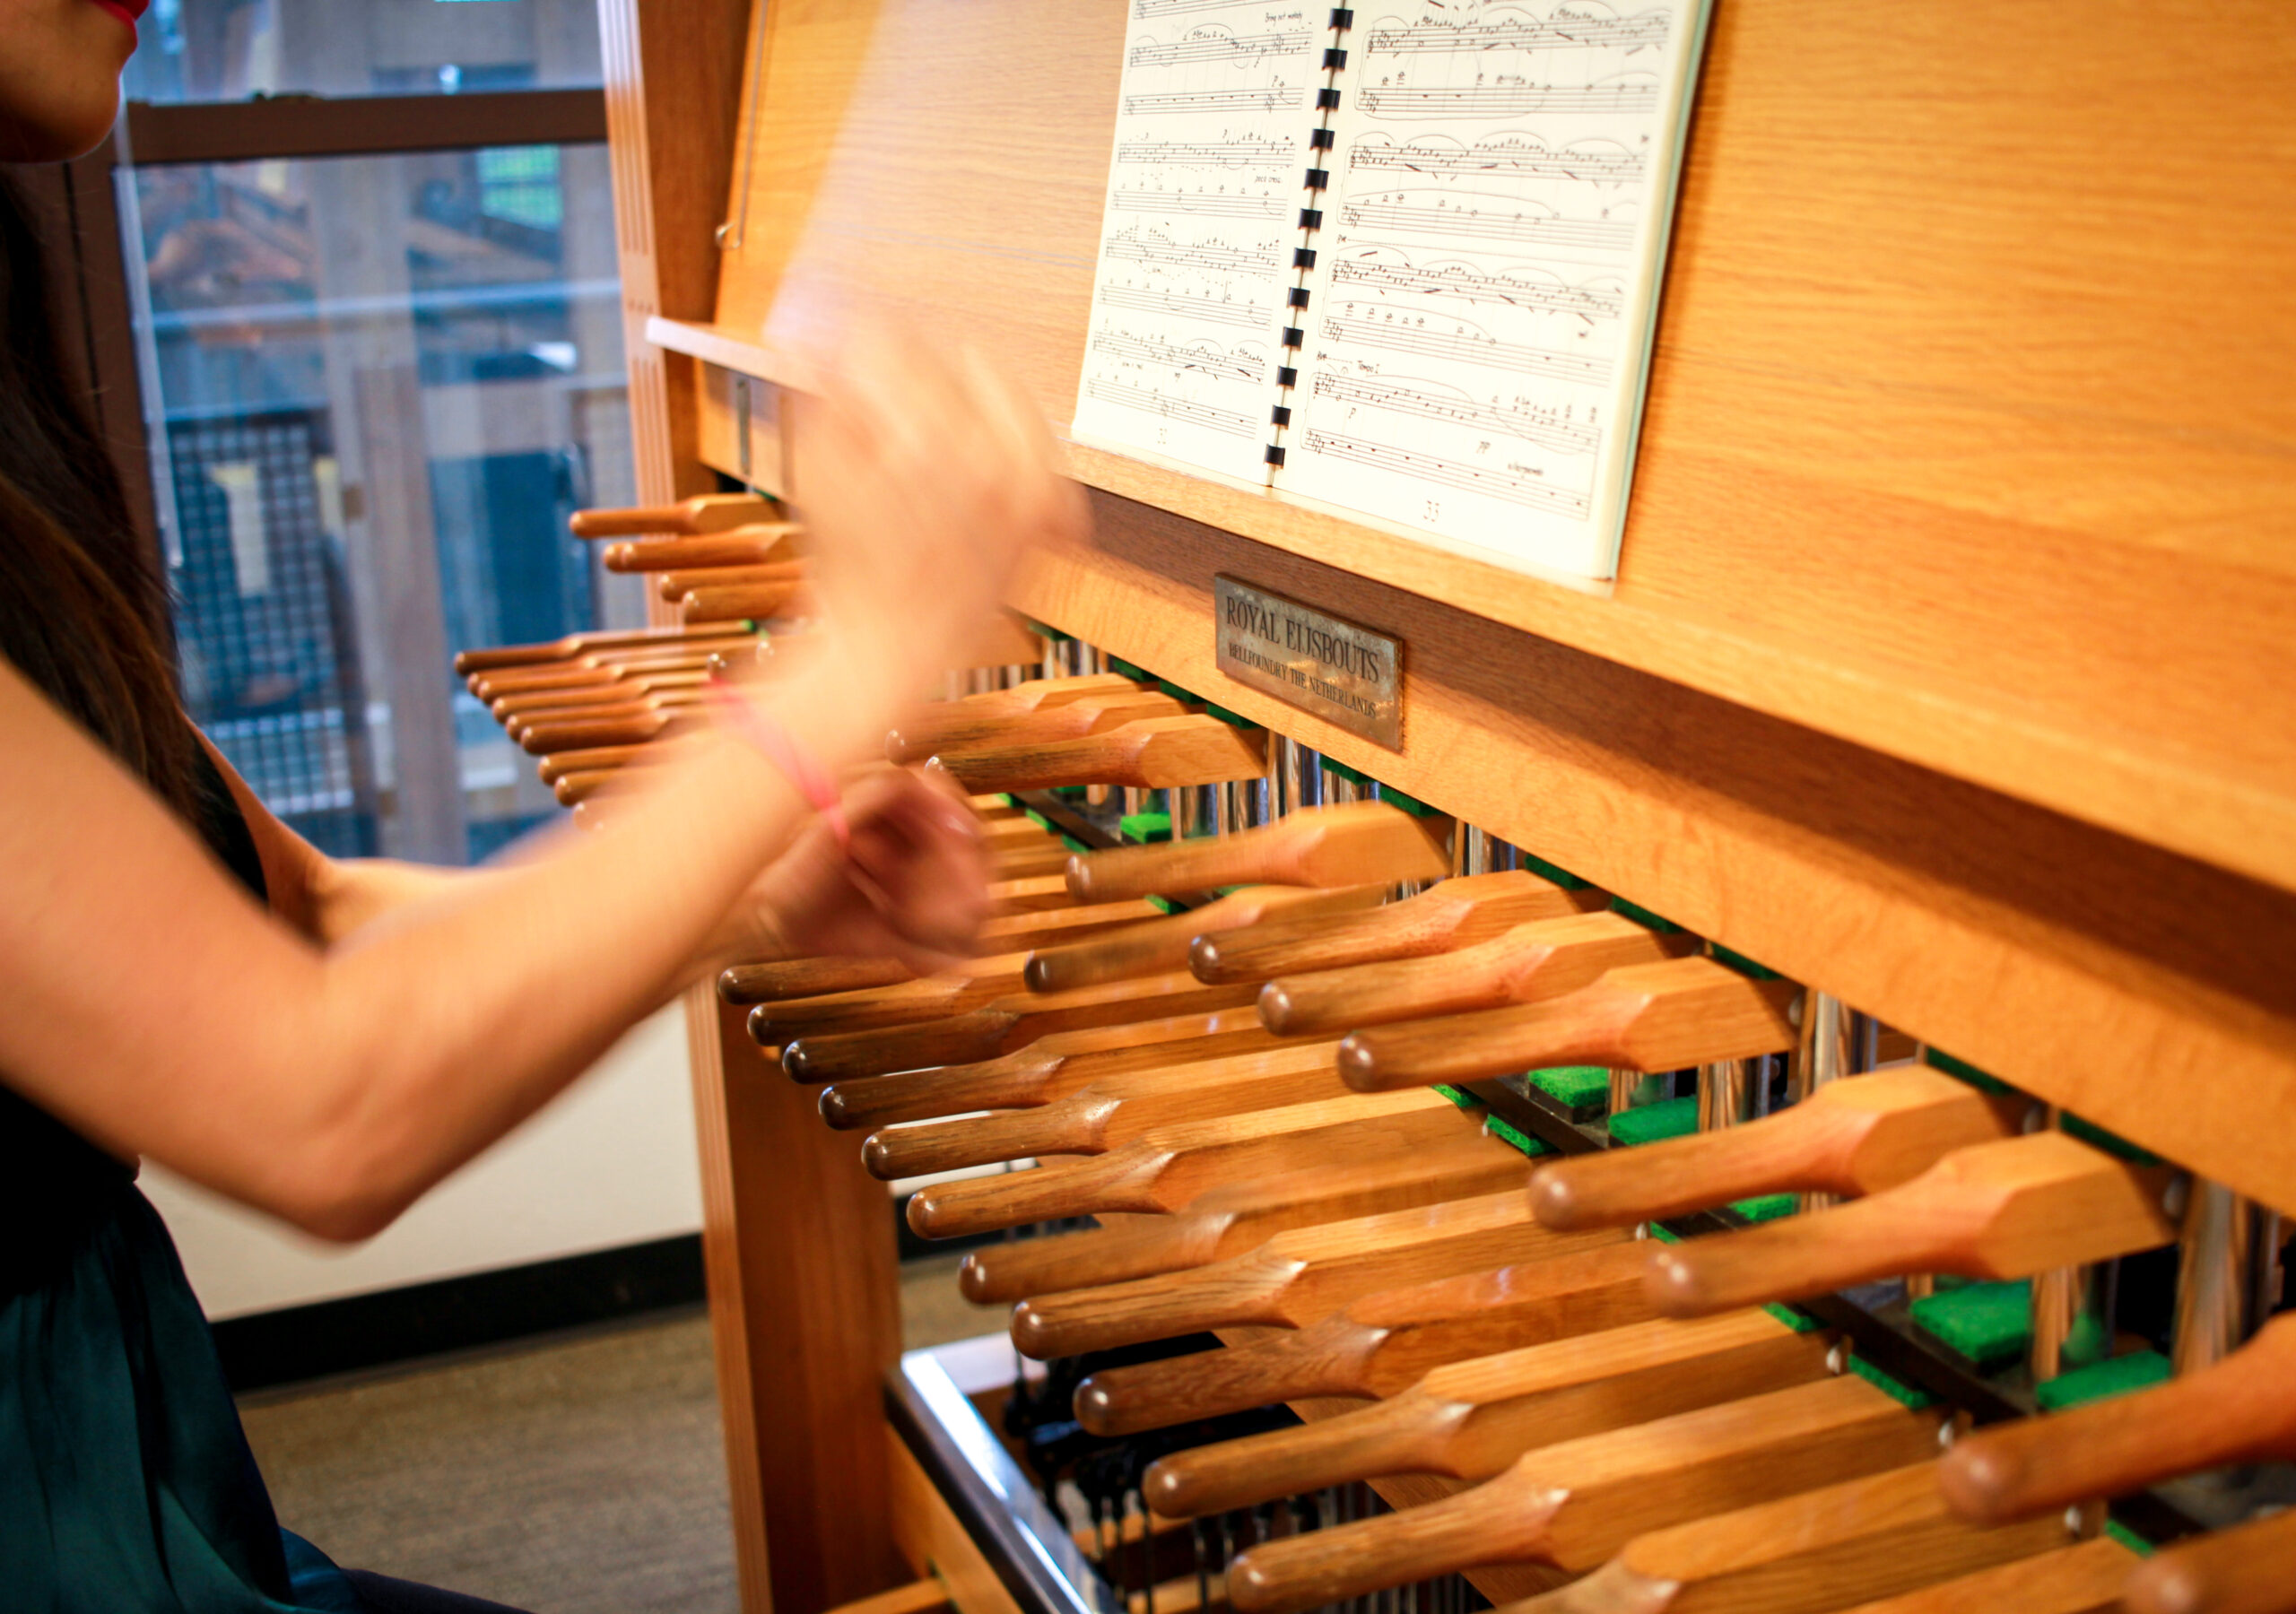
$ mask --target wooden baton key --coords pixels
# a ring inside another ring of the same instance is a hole
[[[1562,997],[1518,1007],[1377,1028],[1350,1036],[1341,1047],[1339,1070],[1349,1086],[1361,1091],[1477,1080],[1541,1067],[1580,1063],[1657,1072],[1787,1050],[1796,1042],[1787,1010],[1801,990],[1787,981],[1753,979],[1709,958],[1688,958],[1620,968]]]
[[[756,621],[807,615],[813,610],[810,586],[803,577],[793,577],[778,582],[727,586],[710,586],[689,589],[674,602],[683,620],[691,623],[723,621]]]
[[[907,966],[895,959],[823,957],[732,966],[722,971],[717,984],[720,1000],[732,1005],[746,1005],[813,997],[898,984],[918,978]]]
[[[1106,1211],[1174,1211],[1215,1183],[1304,1167],[1319,1160],[1332,1164],[1406,1153],[1461,1127],[1461,1118],[1446,1101],[1430,1095],[1379,1095],[1377,1107],[1363,1107],[1361,1096],[1189,1124],[1151,1134],[1104,1155],[1013,1174],[935,1184],[910,1198],[909,1223],[920,1237],[936,1239]],[[1390,1106],[1388,1100],[1421,1097],[1431,1102]]]
[[[1426,891],[1363,915],[1265,924],[1247,933],[1206,936],[1191,950],[1190,966],[1201,980],[1263,982],[1292,972],[1326,970],[1379,960],[1446,953],[1487,940],[1519,924],[1601,908],[1608,897],[1588,889],[1569,889],[1521,870],[1446,880]]]
[[[800,1034],[833,1034],[908,1025],[961,1015],[1018,992],[1025,954],[1007,953],[972,960],[965,969],[878,986],[865,987],[806,998],[783,999],[757,1004],[748,1020],[751,1035],[763,1046],[781,1046]]]
[[[1255,1251],[1221,1263],[1101,1289],[1038,1297],[1016,1307],[1010,1326],[1014,1344],[1023,1354],[1044,1360],[1224,1327],[1260,1326],[1296,1330],[1322,1320],[1357,1298],[1413,1280],[1491,1271],[1509,1263],[1563,1255],[1619,1241],[1617,1234],[1554,1235],[1535,1228],[1516,1193],[1504,1193],[1280,1233]]]
[[[1260,1008],[1265,1022],[1289,1034],[1334,1034],[1388,1022],[1491,1009],[1556,997],[1591,984],[1611,969],[1683,957],[1699,950],[1699,940],[1683,933],[1660,933],[1615,912],[1587,912],[1518,925],[1499,937],[1448,953],[1374,963],[1274,979],[1261,991]]]
[[[625,767],[647,766],[669,759],[674,753],[673,747],[637,744],[618,746],[604,746],[550,753],[541,758],[537,771],[544,783],[553,784],[565,774],[616,771]]]
[[[1824,1210],[1660,1247],[1651,1254],[1652,1301],[1667,1315],[1692,1316],[1736,1306],[1800,1298],[1902,1273],[1944,1273],[2001,1280],[2109,1259],[2173,1242],[2178,1228],[2161,1204],[2170,1175],[2165,1169],[2134,1167],[2061,1132],[2048,1132],[1962,1148],[1907,1183]]]
[[[835,1130],[857,1130],[983,1110],[1028,1109],[1052,1103],[1100,1079],[1119,1073],[1281,1046],[1248,1009],[1231,1010],[1051,1034],[1019,1051],[971,1063],[916,1070],[838,1082],[822,1093],[820,1109]]]
[[[1011,689],[984,692],[929,705],[914,715],[887,738],[888,755],[929,757],[941,744],[961,749],[991,741],[1001,725],[1015,717],[1094,696],[1141,692],[1153,688],[1113,672],[1068,678],[1029,680]]]
[[[1245,883],[1330,887],[1440,880],[1450,872],[1450,859],[1440,842],[1419,820],[1389,803],[1371,801],[1331,807],[1300,809],[1276,822],[1223,837],[1175,841],[1076,855],[1068,866],[1068,885],[1082,898],[1181,893]]]
[[[589,653],[568,662],[556,662],[473,673],[465,681],[471,694],[489,705],[503,695],[527,690],[610,685],[645,672],[704,667],[719,651],[709,640],[698,645]]]
[[[2123,1585],[2144,1559],[2112,1538],[2101,1536],[2084,1542],[2003,1564],[1966,1576],[1858,1605],[1841,1614],[2114,1614],[2121,1609]]]
[[[787,1073],[801,1082],[821,1082],[983,1060],[1028,1046],[1051,1033],[1248,1006],[1257,994],[1249,985],[1206,986],[1190,976],[1176,974],[1119,981],[1057,994],[1017,994],[958,1017],[912,1026],[802,1038],[787,1045],[782,1062]]]
[[[897,1124],[876,1131],[864,1142],[863,1159],[872,1174],[886,1181],[1042,1156],[1097,1156],[1157,1129],[1194,1121],[1344,1096],[1331,1066],[1332,1042],[1283,1046],[1109,1075],[1046,1106],[987,1115],[968,1115]]]
[[[2123,1606],[2128,1614],[2290,1614],[2296,1610],[2296,1511],[2285,1511],[2248,1523],[2179,1542],[2142,1565],[2127,1579]]]
[[[1695,1520],[1724,1508],[1770,1501],[1916,1461],[1936,1445],[1938,1417],[1909,1410],[1862,1379],[1844,1375],[1564,1441],[1530,1452],[1487,1483],[1420,1507],[1254,1547],[1231,1566],[1228,1587],[1231,1606],[1246,1614],[1284,1614],[1469,1567],[1537,1562],[1568,1573],[1594,1569],[1642,1532]]]
[[[598,508],[576,511],[569,521],[569,531],[578,539],[641,537],[653,534],[706,535],[756,525],[777,524],[778,508],[772,501],[753,494],[709,494],[694,496],[666,507]]]
[[[1004,718],[992,730],[965,742],[940,736],[926,744],[907,738],[899,730],[888,738],[887,759],[900,764],[921,763],[937,755],[944,761],[978,749],[1031,747],[1092,736],[1138,720],[1188,715],[1190,707],[1157,690],[1129,688],[1050,704]]]
[[[1655,1322],[1535,1345],[1439,1367],[1389,1400],[1294,1427],[1181,1451],[1152,1466],[1142,1485],[1149,1506],[1168,1517],[1200,1516],[1354,1481],[1411,1472],[1474,1481],[1497,1475],[1533,1449],[1828,1378],[1829,1335],[1796,1332],[1763,1311],[1753,1310],[1691,1323]]]
[[[1005,1304],[1065,1290],[1100,1287],[1209,1263],[1257,1248],[1278,1232],[1518,1188],[1527,1176],[1527,1162],[1505,1142],[1461,1131],[1405,1158],[1388,1158],[1327,1169],[1313,1168],[1212,1187],[1174,1214],[1111,1218],[1117,1225],[984,1246],[967,1255],[959,1273],[961,1292],[978,1305]]]
[[[637,646],[683,645],[700,640],[732,641],[752,637],[737,624],[723,624],[694,629],[674,628],[579,632],[544,643],[465,650],[455,656],[454,672],[462,676],[499,669],[556,662],[599,650]]]
[[[1552,1162],[1534,1178],[1531,1202],[1542,1224],[1557,1228],[1622,1226],[1681,1215],[1761,1194],[1790,1190],[1862,1196],[1909,1181],[1959,1148],[2018,1136],[2030,1102],[2015,1096],[1994,1097],[1941,1072],[1921,1067],[1828,1083],[1791,1108],[1744,1125]]]
[[[791,524],[760,524],[710,535],[663,538],[608,543],[601,554],[601,563],[607,571],[626,574],[664,573],[679,570],[763,565],[791,558],[799,529]]]
[[[697,689],[709,681],[711,676],[705,666],[665,668],[646,667],[633,670],[629,676],[615,678],[596,684],[547,689],[515,690],[499,696],[489,705],[492,716],[506,725],[513,718],[567,708],[581,708],[632,701],[664,690]]]
[[[1829,1614],[1865,1601],[1908,1592],[2068,1545],[2062,1521],[2048,1519],[2001,1528],[1976,1527],[1948,1514],[1936,1490],[1932,1464],[1925,1463],[1854,1480],[1651,1532],[1627,1542],[1608,1563],[1568,1587],[1505,1607],[1510,1614]]]
[[[1055,788],[1097,784],[1138,788],[1181,787],[1260,777],[1266,770],[1265,731],[1243,731],[1214,716],[1192,715],[1137,720],[1085,738],[1012,747],[987,746],[935,755],[935,760],[970,791],[1005,791]]]
[[[598,746],[640,745],[670,736],[682,727],[693,725],[696,715],[690,705],[640,710],[625,716],[570,717],[561,714],[552,721],[530,725],[517,738],[523,751],[537,756]]]
[[[1356,912],[1378,907],[1389,888],[1369,884],[1326,889],[1265,885],[1245,887],[1196,908],[1074,946],[1044,950],[1029,961],[1023,975],[1030,990],[1041,993],[1060,992],[1108,981],[1188,968],[1191,947],[1198,936],[1242,930],[1260,924]]]
[[[665,572],[657,576],[655,586],[657,595],[666,603],[675,604],[690,594],[709,589],[778,587],[806,579],[812,570],[807,561],[791,560],[749,566],[728,566]]]
[[[1375,1293],[1294,1333],[1272,1334],[1217,1350],[1100,1371],[1081,1385],[1074,1404],[1080,1422],[1097,1434],[1121,1434],[1267,1405],[1330,1396],[1395,1395],[1434,1368],[1448,1363],[1657,1320],[1641,1280],[1647,1256],[1633,1240],[1619,1240],[1564,1255],[1545,1254],[1509,1265]]]
[[[1963,1517],[1991,1524],[2060,1510],[2091,1498],[2118,1497],[2184,1474],[2223,1466],[2296,1459],[2296,1314],[2269,1322],[2248,1343],[2213,1365],[2155,1387],[2049,1415],[1992,1427],[1968,1436],[1939,1463],[1939,1479],[1948,1503]]]

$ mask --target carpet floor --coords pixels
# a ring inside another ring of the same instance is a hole
[[[344,1564],[493,1599],[535,1614],[735,1614],[737,1605],[723,1455],[707,1317],[694,1311],[345,1381],[262,1393],[242,1401],[242,1418],[283,1523]],[[954,1292],[955,1257],[911,1263],[903,1274],[905,1335],[911,1349],[993,1331],[1001,1317],[967,1306]]]

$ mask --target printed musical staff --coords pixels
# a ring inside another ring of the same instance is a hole
[[[1310,453],[1353,462],[1413,478],[1419,482],[1458,488],[1519,505],[1546,508],[1582,519],[1588,512],[1588,499],[1585,492],[1548,485],[1533,474],[1515,471],[1483,468],[1438,456],[1313,429],[1306,434],[1305,446]]]
[[[1302,108],[1306,100],[1304,89],[1277,84],[1263,89],[1187,91],[1126,96],[1123,109],[1131,116],[1157,116],[1256,110],[1263,113]]]
[[[1380,291],[1438,296],[1578,316],[1588,321],[1619,317],[1622,291],[1615,285],[1566,285],[1552,278],[1528,279],[1513,273],[1480,273],[1457,262],[1429,270],[1408,264],[1366,258],[1342,258],[1333,265],[1332,281],[1335,286],[1358,285]]]
[[[1284,201],[1272,196],[1211,193],[1118,191],[1109,195],[1108,206],[1118,211],[1195,214],[1247,218],[1274,219],[1283,217],[1288,210]]]
[[[1381,378],[1327,371],[1318,376],[1312,389],[1314,395],[1334,401],[1453,423],[1517,438],[1569,455],[1591,455],[1599,448],[1600,430],[1582,422],[1558,419],[1525,406],[1505,407],[1442,395]]]
[[[1305,31],[1235,37],[1205,30],[1172,43],[1135,45],[1127,55],[1127,65],[1135,67],[1165,67],[1203,64],[1256,65],[1273,58],[1296,55],[1310,42]]]
[[[1320,335],[1329,343],[1402,351],[1470,361],[1481,367],[1521,375],[1543,375],[1555,379],[1593,386],[1606,384],[1613,373],[1613,361],[1607,357],[1567,353],[1520,343],[1507,343],[1470,329],[1444,331],[1420,322],[1395,318],[1350,317],[1357,305],[1350,305],[1346,313],[1326,317],[1319,327]]]
[[[1347,161],[1351,169],[1404,171],[1431,176],[1461,175],[1502,178],[1569,180],[1619,188],[1640,183],[1647,167],[1641,154],[1628,150],[1574,147],[1556,152],[1528,137],[1515,135],[1480,143],[1469,150],[1447,142],[1415,142],[1401,146],[1382,141],[1363,141],[1348,152]]]
[[[1632,246],[1636,226],[1627,221],[1573,220],[1518,206],[1509,213],[1503,199],[1476,197],[1459,202],[1446,197],[1431,204],[1403,200],[1350,203],[1341,212],[1348,225],[1395,234],[1463,236],[1541,245],[1619,251]]]
[[[1363,90],[1362,100],[1370,115],[1399,120],[1456,119],[1465,117],[1514,117],[1540,112],[1582,116],[1607,113],[1646,115],[1657,108],[1658,86],[1654,81],[1631,79],[1612,83],[1576,85],[1490,83],[1457,88],[1378,88]]]
[[[1135,0],[1133,14],[1135,20],[1150,21],[1163,17],[1235,9],[1234,0]]]
[[[1106,306],[1170,315],[1183,318],[1247,328],[1265,326],[1268,322],[1268,310],[1247,302],[1225,302],[1173,293],[1163,293],[1129,287],[1103,285],[1096,299]]]
[[[1136,335],[1110,329],[1102,331],[1091,339],[1090,349],[1120,360],[1169,366],[1174,370],[1200,373],[1213,380],[1258,385],[1266,379],[1267,359],[1239,349],[1220,351]]]
[[[1169,393],[1096,377],[1088,378],[1084,387],[1089,395],[1120,407],[1162,416],[1228,435],[1257,439],[1261,427],[1260,417],[1221,409]]]
[[[1365,36],[1365,48],[1375,54],[1400,56],[1511,50],[1529,52],[1604,48],[1631,51],[1662,49],[1670,36],[1671,16],[1665,10],[1652,9],[1632,16],[1601,17],[1571,11],[1542,21],[1518,15],[1508,21],[1458,23],[1437,22],[1400,29],[1373,30]]]
[[[1149,164],[1191,167],[1245,167],[1290,163],[1296,153],[1296,142],[1246,137],[1239,140],[1189,142],[1151,139],[1125,142],[1117,145],[1115,161],[1129,165]]]
[[[1200,239],[1183,243],[1159,233],[1147,233],[1135,229],[1114,233],[1102,243],[1101,258],[1134,261],[1171,268],[1218,273],[1239,273],[1272,277],[1282,272],[1287,244],[1280,239],[1240,246],[1214,239]]]

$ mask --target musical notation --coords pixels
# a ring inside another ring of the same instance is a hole
[[[1241,273],[1270,276],[1281,273],[1286,244],[1278,239],[1242,246],[1210,239],[1182,243],[1164,235],[1132,230],[1118,232],[1102,242],[1102,259],[1123,259],[1173,268],[1215,273]]]
[[[1442,457],[1313,429],[1305,434],[1305,446],[1310,453],[1356,463],[1411,478],[1420,483],[1455,487],[1522,506],[1545,508],[1582,519],[1588,514],[1589,500],[1583,491],[1549,485],[1532,474],[1512,471],[1483,468]]]
[[[1112,193],[1108,206],[1119,211],[1270,219],[1283,217],[1288,210],[1285,202],[1274,196],[1206,193],[1122,191]]]
[[[1587,320],[1615,319],[1621,313],[1622,290],[1615,286],[1566,285],[1551,275],[1531,280],[1516,273],[1478,272],[1465,264],[1446,264],[1439,268],[1421,269],[1409,264],[1364,258],[1343,258],[1332,266],[1334,286],[1358,285],[1386,291],[1422,294],[1578,316]]]
[[[1325,317],[1318,332],[1330,343],[1410,352],[1438,358],[1468,360],[1486,369],[1590,385],[1606,384],[1614,368],[1607,357],[1573,354],[1522,343],[1507,343],[1471,329],[1441,330],[1415,320],[1366,317],[1339,314]]]
[[[1373,30],[1365,36],[1364,46],[1368,51],[1386,55],[1605,48],[1631,51],[1663,48],[1671,34],[1671,13],[1655,9],[1631,16],[1600,17],[1579,13],[1561,13],[1544,20],[1518,16],[1509,20],[1459,23],[1434,22],[1403,28]]]
[[[1304,156],[1315,115],[1309,104],[1332,32],[1322,11],[1240,0],[1135,0],[1126,48],[1100,257],[1074,427],[1080,436],[1103,438],[1235,476],[1265,479],[1265,442],[1278,390],[1274,358],[1286,317]]]
[[[1298,54],[1309,42],[1305,31],[1241,36],[1208,32],[1197,32],[1174,43],[1135,45],[1127,56],[1127,65],[1135,67],[1168,67],[1205,63],[1256,65],[1273,58]]]
[[[1110,307],[1170,315],[1183,318],[1247,328],[1265,326],[1268,322],[1268,309],[1249,303],[1229,302],[1174,293],[1164,293],[1122,286],[1104,285],[1100,289],[1097,300]]]
[[[1492,178],[1567,180],[1619,188],[1640,183],[1647,167],[1640,153],[1620,148],[1603,150],[1574,146],[1557,152],[1528,136],[1511,135],[1463,148],[1450,142],[1415,142],[1400,146],[1380,140],[1366,140],[1349,150],[1346,162],[1351,169],[1402,171],[1431,176],[1466,175]]]
[[[1350,203],[1342,209],[1342,217],[1349,226],[1403,233],[1464,236],[1557,247],[1622,250],[1632,245],[1637,226],[1626,221],[1573,220],[1518,207],[1511,213],[1500,211],[1507,205],[1504,199],[1473,198],[1460,203],[1447,198],[1432,204],[1399,201]]]
[[[1510,437],[1570,455],[1592,455],[1600,445],[1600,430],[1582,422],[1553,418],[1548,413],[1522,406],[1506,407],[1442,395],[1382,378],[1328,371],[1318,377],[1312,390],[1318,397],[1450,423]]]
[[[1131,165],[1149,164],[1195,167],[1245,167],[1290,163],[1295,155],[1294,143],[1282,140],[1247,138],[1238,140],[1190,142],[1148,139],[1119,143],[1114,154],[1117,163]]]
[[[1105,329],[1091,338],[1090,348],[1119,360],[1170,366],[1174,370],[1199,373],[1215,380],[1257,385],[1266,379],[1267,359],[1241,349],[1218,351]]]
[[[1234,0],[1135,0],[1133,15],[1135,20],[1151,21],[1162,17],[1190,13],[1234,9]]]
[[[1125,96],[1124,110],[1132,117],[1247,111],[1270,112],[1299,108],[1305,103],[1305,90],[1278,84],[1263,89],[1185,91]]]
[[[1535,113],[1644,115],[1657,109],[1659,88],[1654,80],[1629,81],[1621,82],[1579,85],[1491,83],[1455,88],[1366,88],[1361,96],[1367,110],[1374,116],[1400,120],[1451,119],[1464,117],[1514,117]]]
[[[1260,430],[1259,417],[1225,410],[1168,393],[1093,377],[1087,379],[1084,389],[1089,396],[1120,407],[1161,416],[1229,436],[1256,438]]]

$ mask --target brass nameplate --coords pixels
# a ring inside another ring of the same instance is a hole
[[[1402,750],[1401,641],[1223,576],[1215,577],[1217,666],[1228,676],[1392,751]]]

